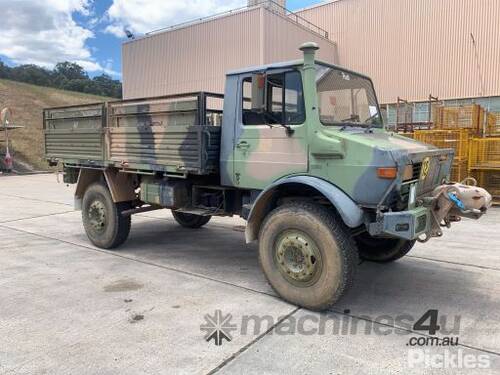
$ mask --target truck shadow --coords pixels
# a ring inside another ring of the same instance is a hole
[[[376,314],[391,313],[400,313],[408,311],[418,311],[423,313],[429,309],[443,309],[450,314],[458,314],[465,305],[463,302],[467,299],[467,307],[472,300],[479,305],[486,305],[491,304],[491,298],[487,295],[482,295],[479,287],[481,283],[481,270],[470,267],[461,267],[435,261],[422,260],[414,258],[410,255],[396,262],[388,264],[379,264],[368,262],[364,262],[359,266],[354,286],[335,307],[336,310],[348,309],[362,313]]]
[[[446,314],[452,315],[481,308],[487,311],[499,311],[498,303],[482,290],[482,270],[478,268],[453,265],[437,261],[422,260],[410,256],[389,264],[380,264],[365,262],[359,265],[354,285],[344,297],[334,306],[333,311],[349,310],[355,314],[368,314],[372,316],[387,314],[396,315],[406,313],[420,316],[429,309],[437,309]],[[182,228],[172,220],[156,219],[134,223],[130,238],[121,251],[135,257],[184,272],[199,274],[205,277],[244,287],[268,294],[275,294],[267,283],[258,263],[257,244],[245,244],[244,233],[229,225],[211,224],[197,230]]]
[[[195,229],[183,228],[172,220],[160,219],[155,219],[133,223],[131,233],[127,242],[121,247],[119,251],[130,256],[146,260],[165,267],[173,268],[180,271],[202,275],[206,277],[244,287],[269,294],[274,294],[268,285],[258,263],[257,248],[255,244],[246,245],[243,233],[232,226],[222,227],[218,224],[210,223],[203,228]]]

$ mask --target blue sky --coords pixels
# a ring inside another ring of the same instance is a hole
[[[67,60],[76,62],[83,66],[92,77],[104,72],[119,79],[121,70],[121,43],[124,39],[123,30],[124,26],[138,36],[149,31],[246,5],[246,0],[191,0],[187,1],[171,0],[43,0],[0,0],[0,8],[3,14],[0,26],[0,59],[11,66],[31,63],[51,68],[58,62]],[[294,10],[322,2],[321,0],[287,0],[287,9]]]

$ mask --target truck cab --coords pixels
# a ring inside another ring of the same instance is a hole
[[[53,164],[63,163],[66,183],[76,183],[75,203],[81,209],[84,227],[91,242],[102,248],[116,248],[127,239],[133,213],[170,208],[174,218],[182,226],[195,229],[207,224],[212,216],[240,216],[247,220],[245,235],[247,242],[258,240],[260,264],[271,286],[287,301],[319,311],[333,305],[351,285],[359,258],[379,262],[395,261],[408,253],[418,240],[422,242],[442,235],[442,228],[463,217],[479,219],[491,205],[491,196],[482,188],[448,181],[454,150],[440,149],[386,131],[372,81],[367,76],[315,59],[316,43],[306,43],[300,47],[304,59],[228,72],[224,95],[197,93],[44,110],[45,146],[47,159]],[[214,104],[223,100],[222,109]]]
[[[281,179],[313,180],[338,196],[344,196],[353,202],[352,207],[340,213],[351,228],[365,224],[373,235],[391,234],[411,241],[429,231],[431,219],[426,211],[417,207],[417,200],[447,180],[453,158],[453,150],[442,150],[386,131],[371,79],[358,73],[315,60],[314,55],[316,45],[302,46],[304,60],[236,71],[227,75],[225,98],[235,98],[225,103],[221,145],[221,184],[246,189],[265,189]],[[247,234],[249,241],[257,238],[256,230],[249,227]],[[399,219],[392,220],[391,215]]]

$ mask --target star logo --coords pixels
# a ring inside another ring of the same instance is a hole
[[[204,317],[205,323],[200,326],[200,330],[206,333],[205,334],[204,338],[207,342],[214,341],[216,346],[222,345],[224,339],[229,342],[232,340],[231,332],[237,329],[237,325],[231,323],[232,318],[231,314],[224,315],[221,310],[216,310],[213,315],[207,314]]]

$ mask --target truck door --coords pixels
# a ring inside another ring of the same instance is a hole
[[[308,167],[308,153],[305,123],[305,109],[301,73],[295,70],[269,72],[259,77],[263,80],[262,85],[266,85],[264,92],[266,98],[264,108],[258,110],[252,109],[252,91],[252,80],[258,79],[256,75],[241,76],[239,82],[239,102],[235,125],[233,148],[233,185],[241,188],[262,189],[274,181],[284,176],[307,171]]]

